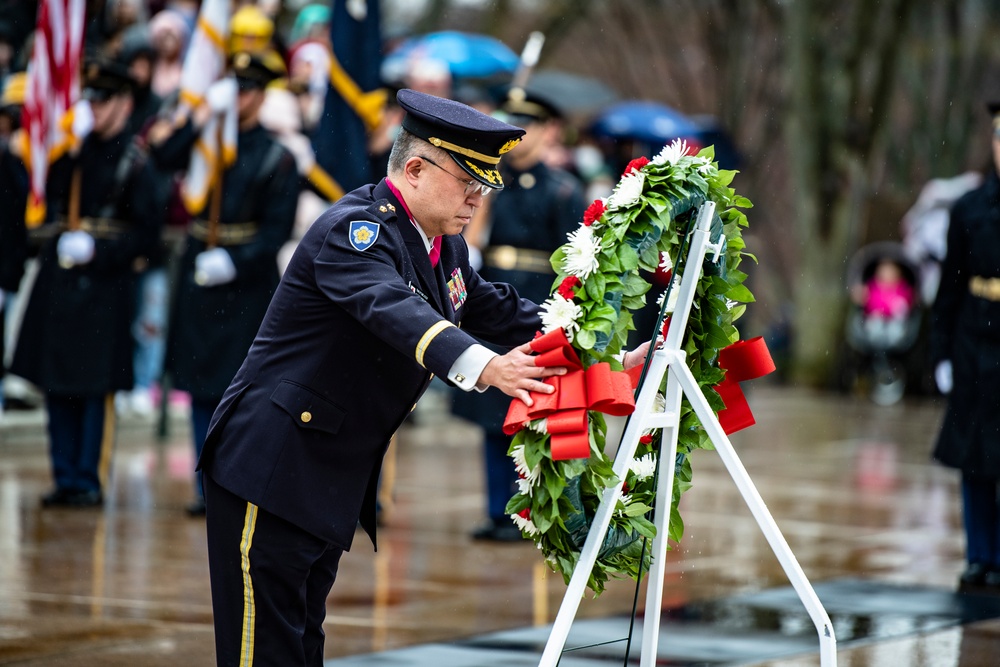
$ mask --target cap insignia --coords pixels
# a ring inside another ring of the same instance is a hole
[[[498,171],[495,169],[484,170],[477,165],[466,159],[465,164],[477,175],[493,184],[502,184],[502,179]]]
[[[502,155],[508,152],[516,146],[521,140],[519,137],[507,141],[498,151],[499,155]]]

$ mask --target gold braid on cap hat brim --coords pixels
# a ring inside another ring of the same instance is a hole
[[[433,145],[449,151],[470,157],[486,163],[494,165],[498,164],[500,160],[500,156],[491,156],[448,142],[436,137],[431,137],[426,140]]]

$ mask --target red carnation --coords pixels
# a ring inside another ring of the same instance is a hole
[[[596,199],[586,210],[583,215],[583,226],[590,226],[602,216],[605,210],[605,206],[604,201],[600,199]]]
[[[575,295],[574,291],[576,287],[580,286],[581,282],[577,276],[568,276],[562,281],[557,289],[557,294],[566,300],[572,300]]]
[[[517,514],[517,515],[526,520],[530,520],[530,508],[526,508]]]
[[[641,156],[643,157],[636,158],[630,161],[624,171],[623,176],[629,174],[633,169],[640,170],[651,161],[646,156]]]
[[[653,440],[653,436],[651,434],[647,434],[640,437],[639,442],[643,444],[648,445],[652,444]]]

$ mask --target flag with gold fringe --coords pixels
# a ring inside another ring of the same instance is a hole
[[[182,68],[178,114],[183,117],[203,101],[210,86],[222,77],[226,69],[228,34],[231,8],[229,0],[203,0],[195,28]],[[181,186],[181,193],[185,206],[190,213],[195,214],[203,210],[220,171],[220,158],[223,166],[232,164],[236,157],[236,145],[238,126],[235,104],[220,114],[213,114],[202,130],[192,150],[191,160]]]

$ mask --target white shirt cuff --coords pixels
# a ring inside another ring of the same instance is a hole
[[[465,350],[456,360],[447,375],[447,379],[461,389],[468,392],[474,389],[479,392],[484,392],[487,386],[478,386],[479,377],[489,362],[498,355],[490,349],[478,344],[474,344]]]

